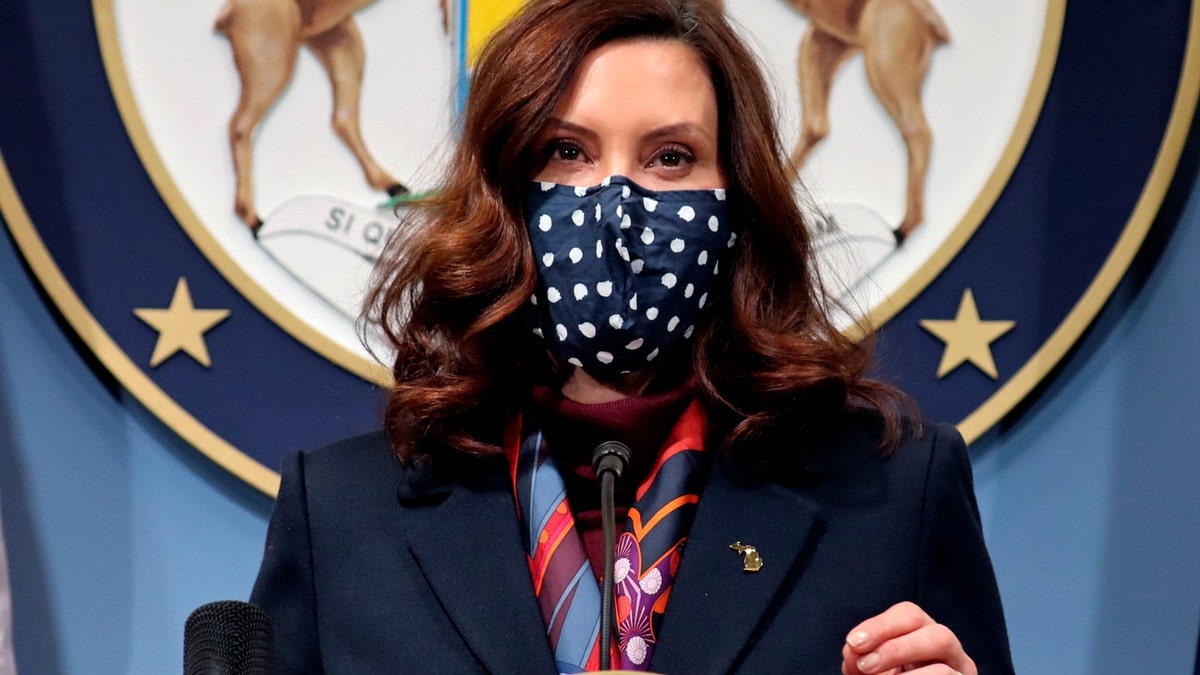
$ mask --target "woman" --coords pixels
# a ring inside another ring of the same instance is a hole
[[[273,616],[279,672],[577,672],[598,666],[598,580],[603,555],[591,454],[598,443],[618,439],[634,451],[618,495],[620,534],[614,571],[618,633],[614,665],[658,672],[802,672],[967,674],[1011,671],[1000,600],[979,527],[966,451],[954,430],[910,422],[902,394],[865,376],[870,352],[836,332],[810,263],[810,243],[790,189],[762,75],[714,4],[689,0],[539,0],[527,7],[485,48],[473,77],[461,138],[440,195],[419,207],[411,228],[382,261],[370,308],[396,354],[385,431],[288,459],[253,600]]]

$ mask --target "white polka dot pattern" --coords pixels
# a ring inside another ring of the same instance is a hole
[[[643,188],[625,177],[615,176],[592,188],[535,182],[529,191],[526,203],[529,236],[535,257],[541,262],[536,300],[528,310],[539,315],[538,333],[559,338],[548,340],[549,347],[570,363],[604,374],[631,372],[645,367],[668,349],[691,338],[709,297],[721,254],[737,240],[728,225],[724,190],[681,190],[657,192]],[[656,320],[665,311],[667,320]]]

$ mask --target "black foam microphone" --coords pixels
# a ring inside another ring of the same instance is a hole
[[[271,628],[269,616],[261,609],[249,603],[235,600],[223,600],[202,605],[193,611],[186,621],[184,631],[184,675],[262,675],[268,672],[271,643]]]
[[[602,522],[604,545],[604,562],[600,620],[601,647],[600,656],[600,670],[607,670],[611,669],[611,657],[610,648],[615,617],[613,605],[614,597],[613,573],[615,553],[615,514],[614,497],[615,483],[629,466],[633,455],[626,445],[616,441],[609,441],[599,445],[594,451],[592,463],[601,487]]]

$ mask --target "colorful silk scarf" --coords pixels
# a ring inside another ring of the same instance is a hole
[[[693,401],[672,429],[654,465],[638,489],[623,532],[618,536],[614,569],[615,602],[620,669],[648,670],[659,629],[702,487],[702,452],[707,420],[701,403]],[[527,413],[510,423],[505,440],[517,506],[535,591],[559,673],[574,673],[599,670],[599,633],[600,589],[575,525],[574,516],[568,504],[565,486],[538,422],[532,414]]]

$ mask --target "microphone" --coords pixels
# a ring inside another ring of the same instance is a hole
[[[193,611],[186,621],[184,631],[184,675],[262,675],[267,673],[271,644],[271,628],[269,616],[261,609],[249,603],[235,600],[223,600],[202,605]]]
[[[604,549],[604,563],[600,619],[601,650],[600,655],[600,670],[607,670],[611,668],[611,646],[613,625],[615,621],[613,604],[614,598],[613,573],[615,553],[615,517],[614,496],[615,482],[629,466],[632,456],[630,449],[622,443],[615,441],[609,441],[599,445],[594,451],[592,463],[601,487],[601,502]]]
[[[615,441],[608,441],[597,446],[593,453],[592,464],[598,479],[602,479],[603,473],[610,470],[613,474],[615,479],[619,479],[632,460],[632,454],[629,448],[622,443]]]

